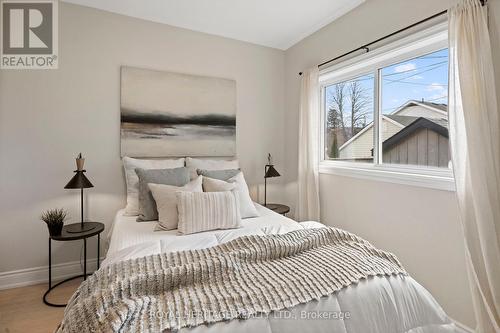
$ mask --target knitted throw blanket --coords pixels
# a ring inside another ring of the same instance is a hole
[[[68,304],[63,321],[57,332],[161,332],[166,329],[175,329],[237,318],[247,318],[255,314],[266,314],[274,310],[281,310],[325,296],[370,276],[399,274],[406,275],[405,270],[393,254],[376,249],[366,241],[348,232],[333,228],[320,228],[294,231],[281,235],[255,236],[245,236],[212,248],[161,254],[123,261],[103,268],[83,282]]]

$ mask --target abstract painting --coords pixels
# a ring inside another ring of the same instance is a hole
[[[136,157],[197,156],[234,156],[236,152],[236,82],[233,80],[127,67],[121,67],[121,155]]]

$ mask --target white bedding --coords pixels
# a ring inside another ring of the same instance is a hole
[[[421,286],[412,277],[393,276],[370,278],[345,288],[338,292],[319,300],[300,305],[286,311],[279,312],[269,317],[244,320],[234,320],[180,330],[184,332],[257,332],[261,333],[294,332],[316,332],[365,333],[371,332],[388,333],[397,332],[420,333],[443,332],[460,332],[426,289]],[[166,231],[155,231],[157,222],[136,222],[135,217],[123,216],[123,209],[117,213],[112,229],[108,254],[102,265],[104,267],[118,261],[166,252],[206,248],[223,243],[244,235],[255,234],[259,235],[284,233],[303,228],[317,228],[325,226],[316,222],[297,222],[257,205],[260,216],[256,218],[244,219],[242,229],[220,230],[187,235],[178,235],[176,230]],[[319,315],[331,319],[317,319]],[[338,319],[341,315],[350,319]]]
[[[142,222],[136,222],[136,216],[124,216],[124,210],[120,210],[116,215],[110,233],[110,245],[103,266],[121,260],[140,257],[146,255],[164,252],[206,248],[220,244],[245,235],[281,234],[301,228],[300,224],[286,217],[276,213],[260,205],[256,204],[260,216],[256,218],[242,219],[243,227],[238,229],[218,230],[186,235],[179,235],[176,230],[165,231],[157,228],[158,221]],[[314,222],[306,222],[306,224],[321,226],[321,224]]]

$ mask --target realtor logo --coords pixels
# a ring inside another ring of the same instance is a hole
[[[1,28],[1,60],[0,65],[2,69],[54,69],[58,67],[57,50],[58,41],[57,26],[57,0],[18,1],[16,0],[0,0],[1,14],[2,21]]]

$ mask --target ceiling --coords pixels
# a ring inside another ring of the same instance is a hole
[[[197,31],[267,46],[284,50],[361,4],[366,0],[141,0],[64,0],[64,1],[143,19]]]

